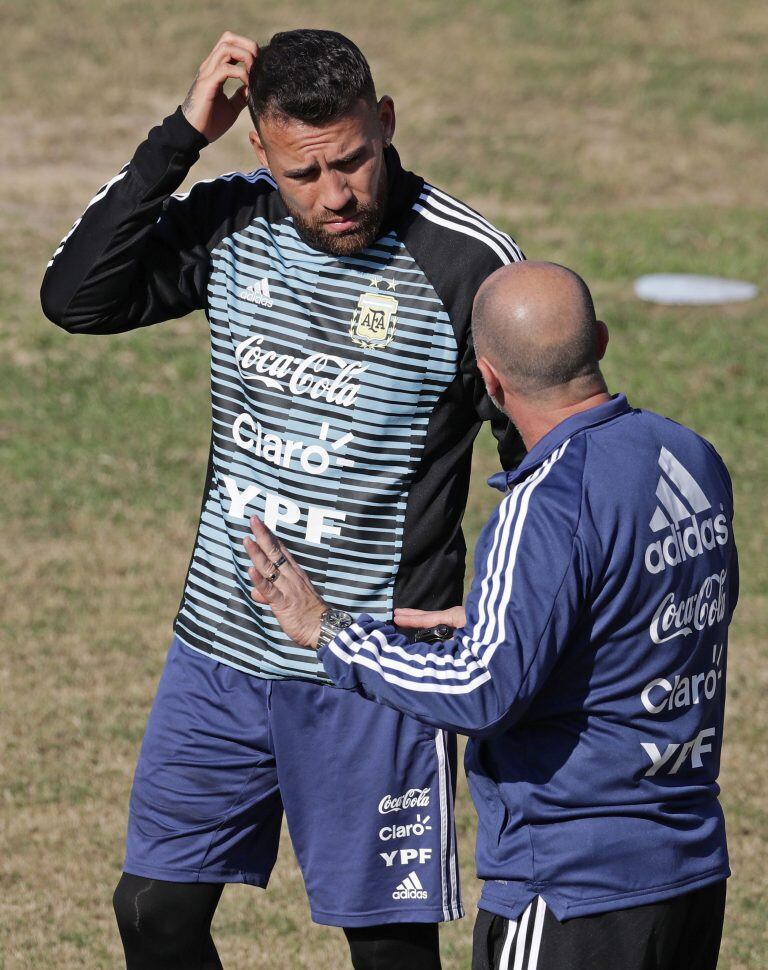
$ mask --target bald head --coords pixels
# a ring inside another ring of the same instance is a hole
[[[558,264],[530,261],[506,266],[492,274],[479,289],[473,307],[472,327],[477,355],[485,357],[506,380],[511,390],[527,396],[551,395],[574,384],[589,386],[603,383],[599,367],[601,340],[591,295],[585,283],[577,274]]]

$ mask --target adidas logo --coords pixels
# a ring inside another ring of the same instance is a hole
[[[673,566],[702,554],[728,542],[729,534],[726,515],[722,512],[713,517],[697,518],[712,508],[711,504],[698,483],[690,473],[668,449],[662,446],[658,461],[661,472],[655,494],[659,501],[649,523],[652,531],[656,533],[668,530],[669,534],[650,543],[645,550],[645,566],[648,572],[656,574],[664,571],[668,565]],[[680,524],[690,519],[690,524],[683,528]]]
[[[244,300],[265,307],[272,307],[271,297],[267,278],[263,278],[258,281],[241,290],[237,295],[238,299]]]
[[[412,899],[427,900],[428,894],[421,883],[415,871],[412,871],[396,888],[392,894],[392,898],[398,900],[405,900]]]

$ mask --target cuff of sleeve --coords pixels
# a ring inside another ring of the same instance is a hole
[[[165,118],[160,127],[170,143],[179,151],[199,152],[209,144],[208,139],[189,122],[183,112],[180,105],[174,113]]]
[[[190,124],[179,107],[160,124],[151,130],[147,138],[138,148],[133,159],[133,167],[145,186],[155,189],[162,194],[170,194],[177,189],[192,166],[197,161],[200,152],[208,143],[207,139]]]
[[[354,679],[353,662],[367,636],[367,630],[376,623],[370,615],[364,613],[359,615],[356,621],[327,644],[318,650],[318,657],[327,673],[337,686],[348,687]]]

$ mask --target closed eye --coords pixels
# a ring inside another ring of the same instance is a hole
[[[300,181],[315,175],[319,172],[319,167],[313,166],[309,168],[301,170],[295,170],[284,173],[284,177],[288,179]]]
[[[352,170],[363,162],[366,157],[366,150],[361,148],[331,163],[333,167],[338,168]],[[304,181],[318,175],[320,168],[316,164],[303,169],[296,169],[284,172],[285,178],[297,181]]]
[[[362,160],[363,155],[363,151],[357,151],[337,161],[336,165],[343,167],[350,167]]]

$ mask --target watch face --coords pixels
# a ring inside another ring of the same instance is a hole
[[[346,629],[353,621],[352,615],[344,611],[333,609],[329,609],[323,617],[323,623],[332,628],[338,630]]]

